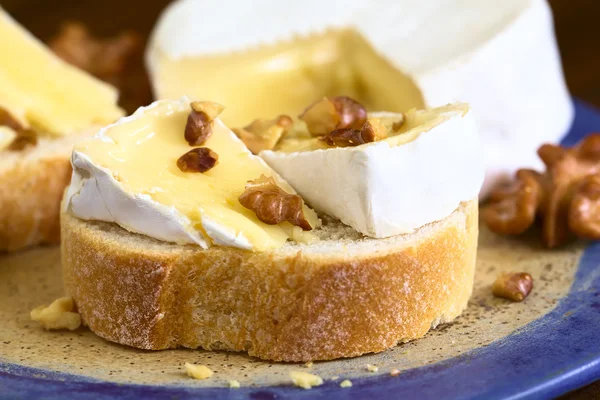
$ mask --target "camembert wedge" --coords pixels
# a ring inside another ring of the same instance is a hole
[[[181,244],[194,243],[206,248],[216,244],[255,250],[264,250],[281,246],[292,235],[293,227],[287,222],[276,225],[268,225],[258,220],[256,213],[240,205],[239,198],[248,182],[261,176],[274,177],[280,187],[289,193],[296,193],[263,160],[252,154],[230,129],[217,118],[213,120],[212,134],[203,145],[218,154],[218,165],[203,173],[184,172],[177,167],[177,160],[192,148],[183,136],[190,111],[190,101],[183,99],[179,101],[160,101],[139,109],[132,115],[102,129],[95,137],[81,141],[75,147],[72,158],[73,176],[66,200],[66,207],[78,218],[114,222],[126,229],[162,240]],[[313,228],[319,223],[316,214],[304,205],[303,213]]]
[[[42,43],[10,17],[4,10],[0,7],[0,53],[3,57],[0,61],[0,107],[10,112],[12,116],[27,126],[31,125],[39,133],[54,136],[59,136],[76,133],[80,133],[94,125],[101,125],[112,123],[124,114],[117,105],[118,93],[115,88],[68,64],[55,55]]]
[[[260,156],[298,191],[309,204],[318,211],[337,218],[367,236],[380,238],[413,232],[423,225],[446,218],[463,202],[476,198],[482,185],[484,172],[482,154],[477,129],[468,105],[460,103],[427,110],[412,110],[404,114],[382,112],[369,114],[369,120],[379,120],[387,133],[387,138],[358,146],[344,147],[330,147],[320,138],[312,137],[297,123],[295,133],[282,139],[274,151],[261,151]]]

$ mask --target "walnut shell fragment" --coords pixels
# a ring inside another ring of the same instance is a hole
[[[492,292],[494,296],[503,298],[518,302],[523,301],[530,293],[533,288],[533,279],[529,273],[523,273],[503,273],[496,279],[492,286]]]
[[[239,201],[242,206],[255,212],[258,219],[266,224],[273,225],[286,221],[307,231],[312,229],[311,225],[305,217],[303,209],[304,203],[303,199],[298,195],[288,193],[279,187],[273,177],[267,177],[262,174],[260,178],[247,182],[245,191],[239,196]]]
[[[177,162],[178,168],[183,172],[197,172],[204,173],[215,167],[218,162],[218,154],[209,148],[203,147],[196,148],[189,151],[180,157]]]
[[[273,120],[261,119],[257,119],[250,124],[243,128],[234,128],[233,131],[244,143],[253,154],[257,154],[261,151],[266,150],[273,150],[279,141],[292,125],[293,121],[288,115],[281,115]]]
[[[364,106],[347,96],[337,96],[335,97],[327,97],[320,100],[308,107],[299,117],[302,120],[306,123],[309,133],[314,136],[320,136],[325,135],[337,129],[360,129],[367,120],[367,112]]]
[[[212,134],[212,122],[223,110],[225,107],[217,103],[205,101],[206,102],[193,102],[190,104],[191,110],[185,127],[184,136],[189,145],[192,146],[203,145]]]

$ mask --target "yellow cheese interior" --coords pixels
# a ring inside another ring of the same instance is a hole
[[[412,80],[392,65],[375,51],[363,37],[351,29],[330,31],[324,34],[230,54],[191,57],[174,60],[159,52],[155,80],[156,96],[173,99],[188,95],[201,99],[211,99],[227,106],[222,118],[230,127],[244,126],[256,118],[272,118],[281,113],[296,116],[310,104],[323,96],[346,95],[358,100],[370,110],[386,110],[401,113],[412,108],[423,108],[424,102],[421,93]]]
[[[197,230],[203,233],[202,218],[207,216],[219,224],[245,236],[257,251],[280,246],[291,236],[291,226],[288,222],[280,225],[268,225],[258,220],[254,212],[243,207],[238,200],[248,181],[258,178],[262,174],[273,177],[275,172],[258,157],[251,154],[240,140],[218,118],[213,125],[213,133],[203,146],[211,149],[219,155],[218,164],[206,173],[181,172],[176,164],[179,157],[193,148],[184,140],[184,130],[190,109],[186,103],[168,101],[148,108],[142,114],[123,123],[114,125],[106,131],[103,138],[97,137],[79,142],[76,146],[76,150],[85,154],[95,163],[110,170],[128,192],[146,194],[160,204],[174,208],[190,219]],[[305,207],[304,213],[313,227],[317,225],[318,219],[313,211]],[[293,189],[278,177],[282,189],[293,193]]]
[[[106,124],[114,121],[124,114],[117,104],[118,93],[114,88],[98,80],[61,60],[0,8],[0,93],[0,105],[14,115],[22,118],[39,131],[53,135],[62,135],[77,132],[89,127],[93,124]]]

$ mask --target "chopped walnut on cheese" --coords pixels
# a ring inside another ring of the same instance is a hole
[[[40,323],[44,329],[51,330],[67,329],[74,330],[78,328],[81,324],[81,317],[75,310],[75,305],[73,299],[70,297],[63,297],[56,300],[49,306],[44,305],[36,308],[30,312],[31,319]]]
[[[305,372],[299,371],[290,371],[289,375],[294,385],[306,389],[310,389],[315,386],[319,386],[323,384],[323,379],[316,375]]]

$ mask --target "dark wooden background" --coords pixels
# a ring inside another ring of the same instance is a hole
[[[165,0],[109,0],[95,1],[73,0],[1,0],[2,6],[36,35],[45,41],[55,35],[61,23],[66,20],[79,20],[85,22],[93,32],[99,35],[113,35],[125,29],[131,29],[145,35],[150,31],[159,13],[169,1]],[[564,70],[569,88],[572,94],[600,108],[600,0],[549,0],[554,12],[557,38],[562,57]],[[600,399],[600,382],[564,397],[566,399]]]

